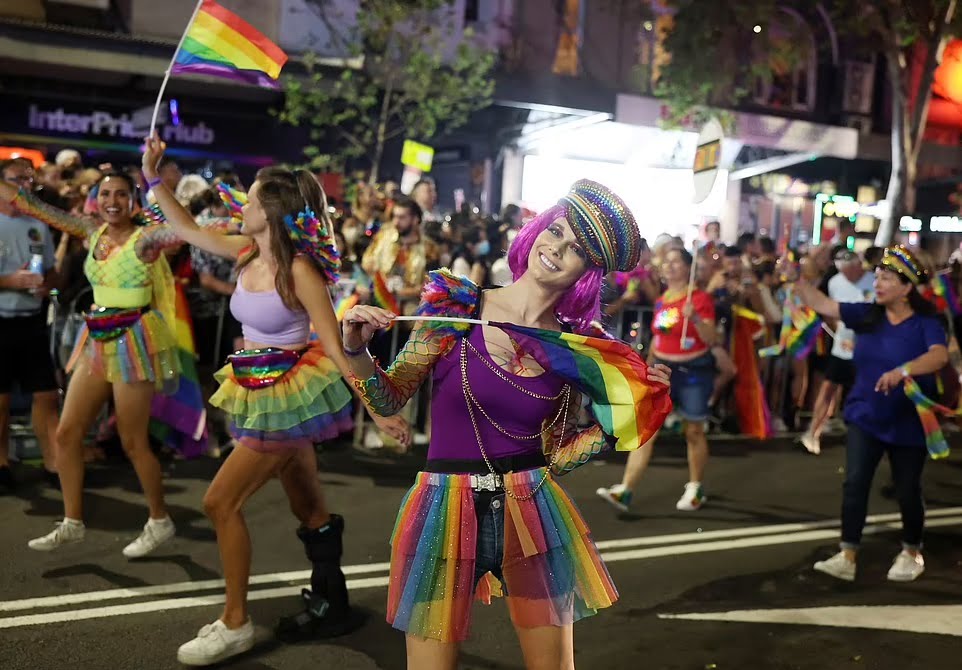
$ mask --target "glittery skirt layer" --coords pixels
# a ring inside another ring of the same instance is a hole
[[[172,332],[158,311],[148,310],[120,336],[110,340],[97,340],[90,336],[86,324],[80,329],[73,352],[67,366],[68,372],[74,368],[81,355],[87,356],[90,372],[102,377],[112,383],[130,383],[151,380],[159,390],[172,385],[178,376],[180,368],[176,341]]]
[[[477,548],[477,523],[469,475],[421,472],[402,503],[393,533],[387,620],[392,626],[415,636],[448,642],[464,640],[468,637],[472,599],[477,598],[490,603],[490,595],[499,595],[499,582],[489,573],[475,585],[475,568]],[[618,594],[582,517],[563,489],[550,477],[531,499],[520,501],[505,495],[503,578],[504,592],[513,622],[520,627],[564,626],[615,603]],[[506,488],[521,498],[530,493],[542,479],[544,468],[506,474]]]
[[[331,439],[352,428],[352,396],[334,363],[324,355],[323,350],[319,345],[311,345],[300,357],[298,361],[273,384],[259,388],[247,388],[235,377],[232,366],[228,364],[215,373],[215,379],[221,384],[210,400],[211,405],[224,411],[230,418],[229,430],[233,438],[242,445],[258,451],[275,451],[294,448],[307,448],[316,443]]]

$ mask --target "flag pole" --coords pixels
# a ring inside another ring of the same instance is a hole
[[[201,8],[204,0],[198,0],[190,19],[171,58],[171,60],[166,70],[154,107],[148,137],[152,137],[155,130],[160,107],[171,72],[179,52],[194,21]]]
[[[423,315],[416,315],[414,316],[397,316],[392,320],[397,321],[432,321],[471,324],[486,326],[491,324],[489,321],[476,319],[453,317],[447,317]]]
[[[684,308],[685,312],[681,336],[681,346],[682,350],[687,350],[694,346],[693,339],[687,337],[689,325],[689,317],[687,313],[688,308],[691,303],[693,291],[695,283],[698,253],[697,246],[697,239],[693,243],[693,251],[686,297],[686,302]]]

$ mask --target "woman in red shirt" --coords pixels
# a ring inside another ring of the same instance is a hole
[[[676,506],[677,510],[692,511],[699,509],[706,499],[701,484],[709,454],[704,425],[710,414],[709,403],[716,372],[711,350],[715,337],[715,317],[713,300],[702,290],[693,290],[690,302],[687,296],[692,257],[685,249],[675,248],[668,252],[663,268],[667,289],[656,303],[652,328],[654,336],[652,341],[650,359],[668,365],[672,370],[671,396],[676,413],[684,420],[688,454],[689,480]],[[598,489],[597,494],[622,511],[628,510],[634,486],[638,483],[648,464],[657,434],[647,444],[629,455],[622,483],[611,487]],[[689,323],[683,340],[682,334],[686,314]]]

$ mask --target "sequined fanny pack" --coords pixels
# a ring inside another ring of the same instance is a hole
[[[290,350],[270,347],[272,348],[242,350],[228,356],[228,360],[232,367],[233,376],[236,382],[247,389],[259,389],[271,386],[278,382],[284,375],[294,367],[306,349],[300,350]]]
[[[140,308],[100,308],[84,314],[89,336],[98,341],[108,341],[116,339],[126,333],[128,329],[139,321],[143,313],[149,310],[149,306]]]

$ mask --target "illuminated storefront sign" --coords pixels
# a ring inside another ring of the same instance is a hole
[[[962,217],[953,215],[931,216],[926,231],[934,233],[962,233]],[[923,231],[923,222],[920,218],[908,216],[904,216],[900,219],[899,230],[903,232],[915,233]]]

